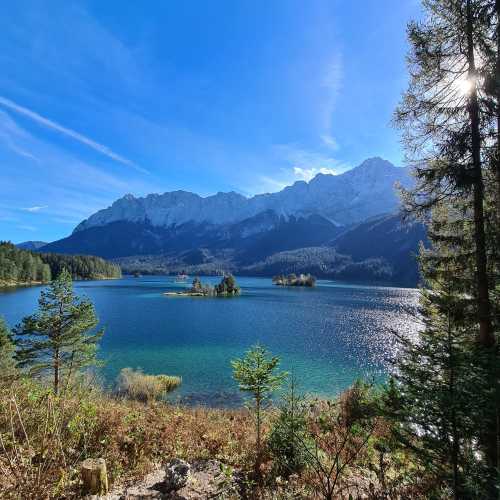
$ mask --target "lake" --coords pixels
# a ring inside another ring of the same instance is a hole
[[[334,395],[351,384],[356,378],[363,377],[380,381],[387,376],[387,357],[394,354],[395,344],[391,329],[410,334],[416,330],[415,320],[407,311],[415,308],[418,296],[416,289],[354,285],[320,280],[315,288],[285,288],[273,286],[269,278],[236,278],[243,295],[234,298],[198,297],[166,297],[161,292],[188,287],[189,283],[175,283],[173,277],[150,276],[137,278],[127,277],[119,280],[75,282],[75,291],[90,298],[94,303],[105,333],[101,343],[100,355],[106,362],[101,375],[110,384],[123,367],[141,367],[147,373],[163,373],[182,376],[182,387],[173,395],[186,402],[228,406],[241,404],[241,398],[231,375],[230,360],[243,355],[249,347],[259,342],[282,359],[282,368],[294,374],[302,391],[324,396]],[[31,287],[0,291],[0,312],[11,326],[35,310],[41,287]],[[212,284],[221,280],[213,277],[201,279]]]

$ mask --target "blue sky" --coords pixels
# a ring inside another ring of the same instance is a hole
[[[297,180],[310,178],[319,171],[341,173],[371,156],[381,156],[401,165],[402,159],[398,133],[390,125],[391,115],[407,82],[405,24],[421,12],[417,0],[217,0],[125,1],[15,0],[3,8],[0,25],[0,239],[50,241],[68,235],[77,223],[127,193],[138,195],[184,188],[203,195],[232,190],[248,195],[276,191]]]

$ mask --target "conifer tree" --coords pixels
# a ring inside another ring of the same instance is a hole
[[[492,151],[498,148],[492,129],[492,99],[486,99],[486,75],[496,63],[492,64],[490,36],[498,30],[498,17],[491,16],[493,9],[492,0],[423,0],[426,16],[425,21],[409,25],[410,53],[410,85],[396,114],[396,122],[402,127],[408,159],[413,164],[416,181],[415,189],[405,195],[406,207],[409,212],[420,215],[426,220],[432,219],[434,236],[430,238],[435,251],[423,270],[432,294],[423,297],[424,302],[436,300],[447,289],[447,300],[463,300],[466,304],[462,326],[452,314],[448,330],[443,322],[443,310],[438,315],[440,337],[446,336],[446,331],[462,332],[464,342],[462,351],[470,353],[468,369],[475,375],[478,385],[470,394],[469,417],[479,418],[474,442],[482,444],[477,456],[485,457],[489,498],[497,498],[499,433],[498,422],[498,359],[497,344],[498,324],[494,314],[498,309],[498,278],[494,275],[498,267],[498,253],[495,249],[495,231],[490,207],[495,204],[490,165],[496,166]],[[422,345],[432,348],[431,324],[426,324],[421,340]],[[425,391],[417,402],[423,406],[434,395]],[[447,207],[446,217],[437,219],[435,207]],[[494,79],[492,95],[498,96],[499,79]],[[439,399],[433,402],[443,414],[445,402]],[[422,312],[430,318],[432,312],[426,306]],[[404,390],[412,381],[408,378],[402,381]],[[456,376],[463,376],[458,364]],[[435,269],[441,269],[436,282]],[[437,311],[432,310],[435,323]]]
[[[69,383],[72,376],[79,370],[88,366],[96,364],[96,354],[98,342],[103,334],[102,330],[96,333],[92,331],[98,323],[93,304],[87,299],[80,299],[74,294],[71,276],[68,271],[64,270],[42,293],[39,300],[39,309],[35,314],[25,317],[15,329],[16,359],[20,368],[27,368],[30,375],[39,376],[48,374],[52,377],[54,393],[59,393],[64,382]]]
[[[279,388],[287,376],[287,372],[277,372],[280,361],[278,357],[274,356],[270,356],[266,349],[260,345],[256,345],[247,352],[244,358],[233,360],[231,364],[233,368],[233,373],[234,379],[238,382],[240,390],[251,394],[253,398],[253,403],[252,410],[254,414],[256,423],[256,450],[257,454],[256,469],[258,471],[262,449],[262,438],[261,434],[262,426],[262,413],[268,403],[273,392]]]
[[[432,249],[421,249],[420,261],[426,287],[421,291],[419,311],[418,315],[422,322],[420,333],[414,338],[398,334],[401,347],[397,360],[396,385],[391,387],[388,398],[391,416],[399,422],[397,437],[413,451],[421,465],[436,478],[435,494],[450,489],[455,499],[468,498],[483,498],[487,493],[484,485],[488,472],[477,445],[482,430],[478,423],[484,421],[483,409],[486,399],[490,396],[487,364],[481,362],[475,339],[470,333],[470,322],[475,313],[475,301],[463,293],[464,262],[456,254],[456,248],[464,238],[458,213],[447,206],[433,209],[432,221],[429,226],[429,236],[432,242]]]

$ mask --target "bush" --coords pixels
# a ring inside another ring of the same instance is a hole
[[[120,373],[117,380],[117,386],[119,394],[138,401],[147,402],[160,399],[168,393],[180,386],[182,379],[176,376],[158,375],[145,375],[141,369],[135,370],[131,368],[123,368]]]
[[[308,457],[307,449],[310,444],[310,439],[307,432],[307,410],[304,400],[296,395],[294,383],[292,383],[289,392],[284,398],[277,417],[272,425],[268,439],[268,447],[271,455],[274,461],[274,473],[278,476],[287,478],[292,474],[300,473],[304,469],[308,462]]]

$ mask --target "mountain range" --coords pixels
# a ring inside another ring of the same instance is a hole
[[[414,256],[420,240],[425,239],[425,232],[420,224],[403,225],[397,213],[399,202],[395,184],[410,187],[412,179],[407,169],[396,167],[386,160],[377,157],[366,160],[360,165],[342,174],[336,175],[319,174],[309,182],[299,181],[276,193],[246,197],[235,192],[221,193],[206,197],[184,191],[175,191],[138,198],[128,194],[81,222],[69,236],[41,247],[44,252],[73,253],[97,255],[120,263],[124,271],[157,272],[219,273],[226,271],[258,275],[267,275],[282,272],[313,272],[320,277],[330,277],[371,281],[387,281],[414,284],[418,278]]]

